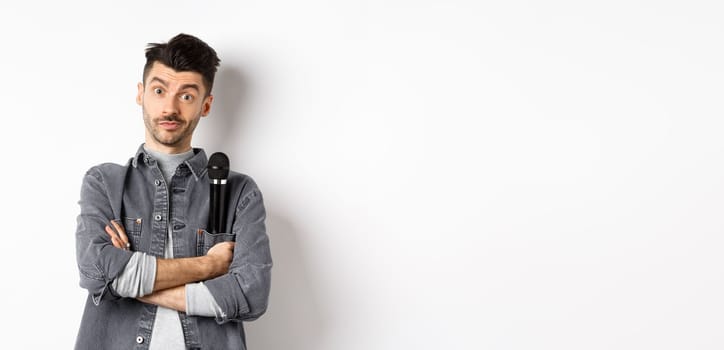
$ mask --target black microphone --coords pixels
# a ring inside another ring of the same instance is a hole
[[[226,184],[229,172],[229,159],[224,153],[216,152],[209,159],[207,167],[208,171],[208,176],[210,180],[210,207],[208,228],[211,233],[221,233],[225,231],[226,213]]]

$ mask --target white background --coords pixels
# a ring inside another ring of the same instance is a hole
[[[216,81],[213,114],[201,122],[193,145],[230,154],[232,167],[255,178],[265,195],[274,261],[272,294],[267,315],[247,325],[249,349],[721,349],[724,345],[724,183],[722,97],[724,90],[723,7],[719,1],[312,1],[125,1],[110,5],[103,2],[2,2],[0,76],[2,169],[0,177],[4,242],[0,310],[5,320],[3,348],[72,349],[86,294],[79,286],[74,252],[75,219],[82,175],[90,166],[107,161],[125,163],[144,139],[141,112],[134,100],[148,42],[165,41],[181,31],[198,36],[216,48],[223,62]]]

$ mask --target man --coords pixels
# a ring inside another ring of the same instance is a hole
[[[214,50],[196,37],[180,33],[165,44],[150,44],[146,51],[146,63],[136,100],[142,108],[145,127],[145,141],[126,165],[102,164],[89,169],[83,180],[76,236],[76,249],[81,285],[89,293],[76,342],[76,349],[246,349],[242,321],[256,319],[266,311],[270,286],[271,258],[268,238],[265,231],[265,211],[260,191],[254,181],[246,175],[230,172],[227,182],[228,215],[225,224],[226,232],[213,234],[206,230],[209,212],[209,180],[207,174],[207,157],[204,150],[190,146],[193,132],[200,119],[209,114],[213,100],[212,87],[219,60]]]

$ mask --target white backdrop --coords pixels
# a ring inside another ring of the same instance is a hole
[[[4,2],[0,5],[2,133],[3,164],[0,179],[5,240],[0,308],[5,317],[3,348],[72,349],[85,296],[78,284],[74,253],[75,218],[82,174],[91,166],[106,161],[125,163],[144,139],[141,112],[134,100],[146,43],[164,41],[181,31],[199,36],[215,48],[222,59],[211,116],[202,121],[193,145],[230,154],[232,166],[256,179],[265,195],[274,261],[272,294],[268,314],[247,326],[249,349],[558,349],[721,349],[724,345],[724,221],[724,122],[721,102],[724,91],[723,6],[717,1],[315,1],[125,1],[110,5],[90,1]]]

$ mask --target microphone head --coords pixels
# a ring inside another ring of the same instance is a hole
[[[216,152],[211,155],[208,162],[207,166],[209,178],[213,180],[223,180],[227,179],[229,172],[229,159],[224,153],[220,152]]]

